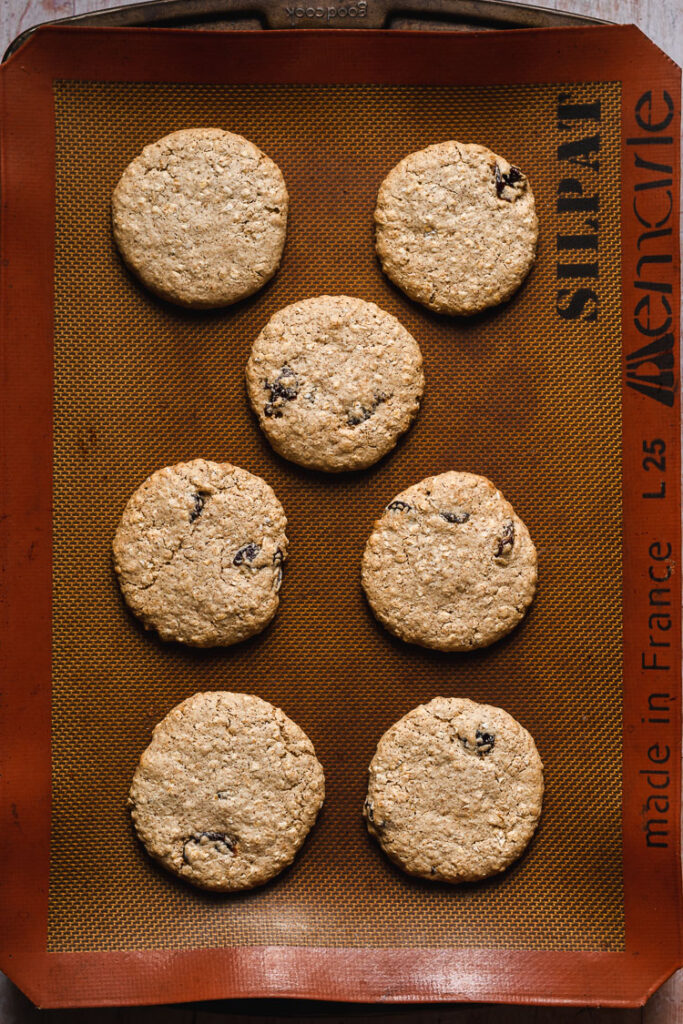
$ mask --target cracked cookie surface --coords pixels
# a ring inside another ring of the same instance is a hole
[[[526,527],[494,484],[484,477],[464,472],[449,472],[423,480],[407,489],[390,502],[368,538],[362,561],[362,585],[375,616],[387,629],[402,640],[445,651],[462,651],[487,646],[511,631],[521,621],[535,593],[537,574],[537,553]]]
[[[112,209],[114,239],[126,264],[154,293],[174,303],[193,308],[208,308],[231,304],[256,292],[273,276],[280,262],[286,235],[288,196],[283,176],[275,163],[245,138],[215,127],[179,130],[149,145],[126,168],[113,194]]]
[[[408,155],[391,170],[380,186],[375,213],[377,251],[385,274],[413,299],[438,312],[456,315],[471,315],[507,300],[520,286],[535,260],[538,226],[533,195],[526,176],[519,169],[481,145],[447,141]]]
[[[309,737],[282,710],[255,696],[241,693],[215,692],[199,693],[179,704],[155,727],[151,743],[143,753],[131,785],[129,804],[136,832],[150,855],[173,873],[198,887],[225,892],[251,888],[269,880],[291,863],[315,821],[324,799],[324,774]]]
[[[134,493],[127,504],[113,542],[114,565],[123,595],[132,612],[165,640],[175,640],[197,647],[228,646],[258,633],[273,619],[278,606],[283,562],[287,554],[286,516],[271,487],[263,479],[235,466],[198,459],[157,470]]]
[[[531,735],[505,710],[464,699],[439,697],[410,711],[382,736],[369,769],[369,785],[364,811],[367,827],[393,862],[411,874],[437,881],[453,883],[478,880],[502,871],[521,855],[534,833],[540,817],[544,787],[541,760]]]
[[[416,341],[397,319],[370,302],[346,296],[321,296],[300,301],[278,311],[266,325],[254,343],[246,369],[247,392],[260,426],[277,452],[294,463],[330,472],[360,469],[371,465],[392,449],[417,415],[424,387],[421,352]]]

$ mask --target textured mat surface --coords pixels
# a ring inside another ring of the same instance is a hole
[[[240,944],[459,947],[598,950],[623,949],[621,878],[621,567],[619,217],[619,89],[608,84],[571,87],[582,100],[602,100],[600,254],[603,297],[598,327],[562,321],[555,312],[557,231],[556,190],[567,169],[558,162],[557,85],[483,89],[353,86],[196,87],[62,82],[55,86],[57,154],[53,776],[49,941],[51,951],[210,947]],[[326,770],[328,801],[295,866],[262,890],[228,898],[202,894],[176,881],[147,859],[133,836],[125,803],[132,773],[154,725],[176,703],[198,689],[249,690],[279,705],[309,733]],[[465,696],[505,707],[533,733],[545,763],[547,788],[542,825],[526,856],[507,873],[488,882],[454,889],[409,879],[392,866],[366,834],[360,815],[370,759],[380,734],[405,711],[438,694]],[[110,541],[128,495],[157,467],[198,456],[231,461],[265,477],[287,511],[291,546],[277,619],[261,637],[227,650],[200,652],[163,644],[141,629],[121,601],[111,566]],[[108,199],[123,169],[145,144],[179,127],[215,125],[244,133],[280,164],[290,192],[291,219],[283,266],[265,290],[235,307],[208,313],[188,313],[155,300],[124,270],[111,240]],[[421,416],[393,454],[365,473],[332,477],[299,469],[272,454],[248,408],[242,375],[252,339],[275,310],[293,300],[324,293],[358,295],[396,314],[423,347],[427,385]],[[376,625],[360,593],[358,563],[374,518],[399,490],[424,477],[453,467],[483,473],[495,481],[525,521],[539,549],[540,589],[525,623],[505,640],[473,655],[443,655],[400,644]],[[432,315],[392,288],[374,257],[372,215],[378,184],[392,165],[411,150],[452,137],[484,143],[526,170],[533,185],[541,224],[538,262],[525,285],[507,306],[465,322]]]

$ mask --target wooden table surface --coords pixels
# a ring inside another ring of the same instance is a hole
[[[346,1015],[343,1006],[324,1004],[293,1004],[288,1008],[281,1003],[238,1001],[207,1005],[203,1008],[169,1007],[39,1011],[0,973],[0,1024],[163,1024],[215,1024],[222,1020],[234,1020],[246,1024],[274,1024],[303,1020],[311,1024],[580,1024],[683,1024],[683,971],[679,971],[649,1001],[643,1009],[619,1010],[468,1005],[429,1007],[420,1009],[376,1007]],[[683,0],[525,0],[529,5],[573,12],[614,22],[636,24],[679,64],[683,66]],[[121,6],[135,0],[0,0],[0,55],[17,35],[33,25],[86,12]]]

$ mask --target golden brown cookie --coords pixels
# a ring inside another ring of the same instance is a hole
[[[287,552],[285,512],[267,482],[239,467],[199,459],[157,470],[136,491],[127,504],[113,542],[114,564],[125,601],[148,629],[156,629],[163,640],[175,640],[197,647],[228,646],[260,632],[273,618],[278,606],[283,563]]]
[[[368,540],[362,560],[362,584],[374,614],[383,625],[402,640],[446,651],[464,651],[489,645],[512,630],[521,621],[534,595],[537,576],[537,553],[525,525],[493,483],[484,477],[464,472],[449,472],[424,480],[400,493],[389,503]]]
[[[432,880],[454,883],[478,880],[502,871],[521,855],[538,826],[544,790],[542,763],[531,735],[504,710],[464,699],[439,697],[410,711],[381,737],[369,770],[369,788],[364,810],[367,827],[391,859],[408,873]]]
[[[199,887],[225,892],[251,888],[266,882],[291,863],[313,825],[324,798],[324,775],[312,744],[302,729],[279,709],[255,696],[241,693],[213,692],[199,693],[179,704],[155,727],[151,743],[142,755],[130,789],[129,803],[135,828],[148,853],[174,874]]]
[[[112,205],[114,238],[126,264],[152,291],[175,304],[197,308],[229,305],[256,292],[273,276],[279,264],[285,240],[289,196],[279,167],[247,139],[218,128],[196,128],[177,131],[146,147],[126,168],[114,192]]]
[[[447,141],[410,154],[391,170],[380,186],[375,214],[377,251],[384,270],[391,280],[413,299],[438,312],[468,316],[507,300],[521,285],[535,260],[538,226],[533,195],[525,173],[482,145]]]
[[[254,343],[246,371],[249,399],[262,429],[277,452],[297,464],[332,472],[359,469],[372,465],[394,447],[417,414],[424,387],[421,352],[415,340],[396,318],[370,302],[346,296],[321,296],[300,301],[276,312]]]

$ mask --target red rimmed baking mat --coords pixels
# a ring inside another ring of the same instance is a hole
[[[474,36],[353,33],[201,35],[152,31],[51,30],[40,34],[5,67],[5,278],[9,415],[5,459],[10,569],[6,785],[14,805],[3,840],[15,871],[7,895],[6,969],[44,1004],[291,994],[353,999],[505,999],[634,1002],[679,963],[676,913],[649,921],[648,908],[677,892],[677,706],[679,690],[678,476],[674,218],[678,97],[675,69],[633,29],[588,29]],[[148,861],[133,839],[124,802],[131,774],[155,722],[189,693],[218,688],[251,690],[280,705],[307,730],[326,769],[328,794],[322,817],[292,869],[269,886],[242,896],[214,897],[181,885]],[[366,835],[360,817],[367,765],[380,733],[407,709],[441,692],[503,705],[532,731],[547,767],[543,823],[526,856],[509,872],[484,884],[453,889],[411,880],[390,866]],[[192,652],[145,635],[121,604],[110,563],[110,539],[127,496],[155,467],[197,455],[232,461],[267,478],[286,507],[292,545],[278,618],[261,637],[226,651]],[[220,125],[250,137],[280,164],[291,194],[291,221],[282,269],[264,291],[236,307],[208,313],[181,312],[150,297],[123,269],[110,238],[108,198],[123,168],[147,141],[191,125]],[[247,408],[242,373],[252,339],[276,308],[309,295],[344,292],[370,299],[397,315],[419,341],[425,358],[426,399],[416,425],[387,459],[365,473],[331,478],[299,469],[272,455]],[[528,524],[541,555],[539,595],[522,627],[494,648],[468,656],[435,654],[395,642],[375,624],[359,592],[358,561],[374,517],[396,492],[423,476],[456,467],[494,478]],[[526,170],[537,198],[541,230],[537,265],[518,295],[504,307],[465,322],[431,315],[408,300],[382,277],[373,253],[372,210],[381,177],[404,153],[450,137],[485,143]]]

